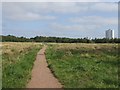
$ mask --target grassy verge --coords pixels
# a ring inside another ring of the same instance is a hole
[[[2,46],[0,42],[0,90],[2,89],[2,51],[1,46]]]
[[[30,43],[7,43],[7,47],[5,42],[5,45],[3,42],[3,52],[2,56],[3,66],[2,74],[3,72],[2,79],[2,87],[5,88],[24,88],[26,85],[31,76],[30,73],[31,75],[32,66],[33,68],[33,63],[35,59],[37,52],[40,50],[41,46],[40,44]]]
[[[46,55],[49,66],[55,75],[60,81],[63,84],[64,88],[117,88],[118,86],[118,61],[117,52],[118,50],[117,45],[113,44],[59,44],[57,45],[49,45],[49,47],[47,50]]]

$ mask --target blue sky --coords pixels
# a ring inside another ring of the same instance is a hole
[[[80,38],[84,37],[101,38],[105,37],[105,31],[110,28],[110,29],[114,29],[116,38],[118,36],[117,32],[118,34],[118,4],[113,2],[109,0],[109,3],[107,2],[108,0],[104,0],[101,2],[54,2],[2,2],[2,34],[5,35],[12,34],[10,35],[21,36],[29,37],[40,36],[50,36],[63,37]],[[96,1],[101,1],[99,0],[93,0]],[[115,0],[117,1],[119,0]]]

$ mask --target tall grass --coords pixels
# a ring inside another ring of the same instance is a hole
[[[49,45],[49,48],[48,48],[46,53],[47,59],[49,66],[54,74],[60,81],[63,84],[64,88],[117,88],[118,86],[118,53],[117,55],[118,48],[116,44],[57,44],[55,45]]]
[[[2,74],[3,74],[2,77],[2,87],[5,88],[21,88],[25,87],[27,83],[31,76],[31,72],[33,65],[33,63],[35,59],[37,53],[40,49],[42,45],[41,45],[37,43],[3,43],[2,50],[3,50],[2,55],[2,69],[3,67]]]
[[[0,43],[0,89],[2,89],[2,47],[1,49],[2,43]]]

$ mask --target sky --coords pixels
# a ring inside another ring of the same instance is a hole
[[[29,0],[27,0],[24,2],[14,2],[16,0],[12,0],[13,2],[8,2],[8,0],[4,0],[6,1],[2,2],[2,23],[0,23],[0,27],[2,24],[2,35],[11,35],[28,37],[43,36],[53,36],[60,37],[79,38],[87,37],[98,38],[104,38],[105,36],[105,31],[109,29],[113,29],[115,33],[115,37],[118,37],[118,3],[115,3],[119,0],[92,0],[91,2],[88,0],[84,0],[84,2],[81,1],[81,2],[70,0],[73,2],[69,2],[68,0],[61,2],[27,2]]]

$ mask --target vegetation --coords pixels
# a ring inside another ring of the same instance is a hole
[[[18,37],[10,35],[6,36],[2,36],[2,42],[48,42],[63,43],[120,43],[120,37],[118,40],[117,38],[113,39],[105,39],[107,38],[98,39],[96,38],[91,40],[87,38],[80,38],[76,39],[70,38],[65,38],[55,37],[51,37],[37,36],[33,38]]]
[[[118,62],[119,64],[118,60],[120,59],[118,56],[118,45],[114,43],[115,44],[95,44],[91,43],[87,44],[83,43],[57,43],[59,44],[53,43],[49,43],[46,52],[46,56],[48,63],[49,66],[53,73],[63,85],[65,89],[66,88],[117,88],[118,86]],[[2,59],[2,87],[5,88],[24,88],[31,77],[31,72],[36,55],[38,51],[43,46],[39,43],[29,42],[20,43],[22,42],[16,42],[18,43],[12,42],[3,42],[2,46],[0,48],[2,48],[2,56],[0,55]]]
[[[117,88],[118,86],[118,53],[117,55],[118,49],[117,44],[53,44],[55,45],[50,44],[49,47],[46,52],[46,55],[49,66],[54,74],[59,80],[62,84],[63,84],[64,88]]]
[[[2,89],[2,53],[1,42],[0,45],[0,89]]]
[[[4,42],[2,45],[2,51],[3,49],[2,56],[2,70],[3,68],[2,72],[3,76],[2,74],[2,87],[5,88],[21,88],[25,87],[26,83],[27,83],[31,76],[30,73],[31,75],[32,66],[33,68],[33,63],[35,59],[37,53],[40,49],[42,45],[41,45],[37,43],[18,43],[20,42],[15,43],[11,42],[12,43],[8,42],[9,43],[5,42]]]

